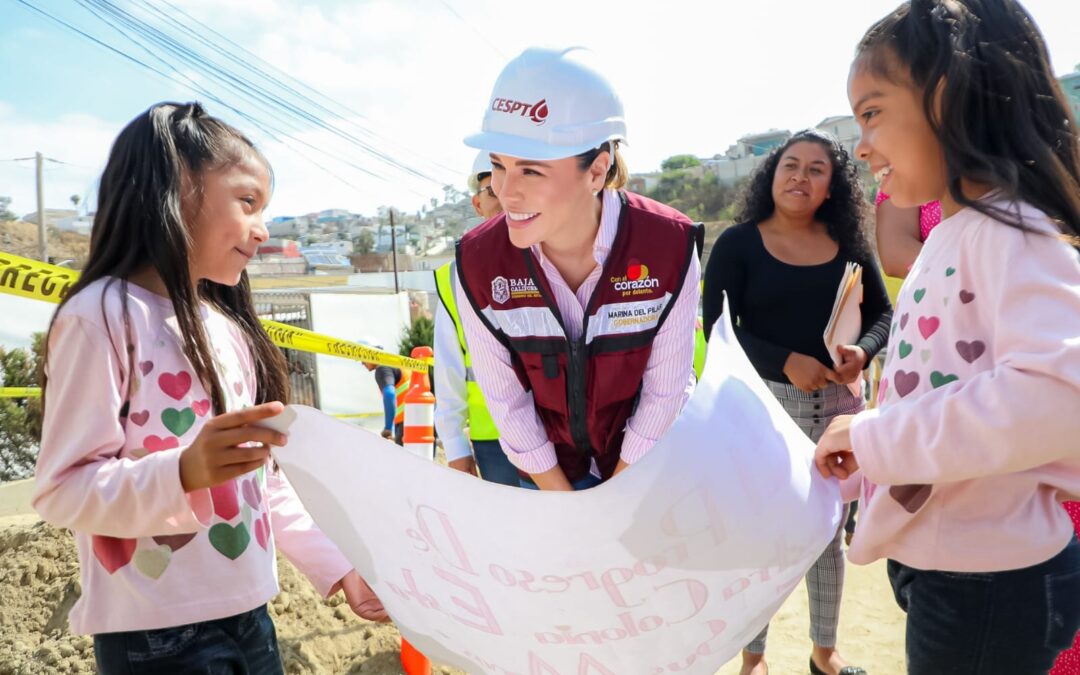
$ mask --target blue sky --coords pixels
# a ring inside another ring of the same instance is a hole
[[[410,179],[314,128],[297,130],[303,141],[338,152],[381,177],[375,179],[352,167],[319,159],[332,168],[336,178],[310,164],[311,152],[288,148],[221,106],[146,71],[56,25],[14,0],[0,0],[0,195],[13,196],[16,213],[34,209],[32,163],[2,161],[40,151],[67,164],[48,164],[46,206],[67,208],[69,194],[88,194],[117,132],[128,120],[157,100],[202,98],[211,112],[235,124],[258,142],[274,165],[278,185],[270,216],[340,207],[371,214],[382,203],[415,210],[447,182],[462,188],[473,154],[460,140],[476,128],[495,78],[506,61],[531,44],[591,46],[606,62],[626,105],[630,134],[627,156],[632,171],[654,170],[665,156],[687,152],[705,156],[721,153],[741,135],[773,128],[797,129],[848,111],[844,84],[853,47],[867,26],[895,6],[895,0],[835,0],[813,3],[792,0],[640,3],[549,0],[541,5],[480,0],[368,0],[352,2],[310,2],[279,0],[168,0],[243,47],[364,116],[356,121],[380,150],[428,175],[432,180]],[[1032,0],[1026,4],[1045,33],[1058,74],[1070,71],[1080,58],[1080,2]],[[148,58],[71,0],[29,0],[32,4],[142,58]],[[149,5],[180,16],[159,1],[114,0],[135,12]],[[226,102],[244,106],[225,91]]]

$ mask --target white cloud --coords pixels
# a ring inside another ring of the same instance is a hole
[[[32,156],[38,151],[51,158],[65,163],[47,162],[45,166],[45,203],[48,208],[71,208],[69,196],[75,194],[85,197],[102,169],[113,139],[117,130],[113,124],[84,113],[66,114],[51,122],[41,122],[21,117],[13,104],[0,102],[0,146],[3,160]],[[13,197],[12,210],[20,216],[34,211],[36,207],[34,161],[17,162],[1,161],[0,166],[0,195]]]

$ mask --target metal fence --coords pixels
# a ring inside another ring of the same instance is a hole
[[[257,313],[259,317],[310,330],[312,329],[309,295],[305,293],[270,291],[254,291],[253,296]],[[291,384],[291,402],[319,408],[318,385],[315,354],[289,349],[281,349],[287,360]]]

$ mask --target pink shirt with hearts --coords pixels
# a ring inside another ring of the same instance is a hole
[[[266,466],[217,487],[185,494],[179,481],[179,456],[211,416],[209,397],[184,354],[171,302],[129,282],[127,298],[134,372],[130,372],[119,281],[105,290],[106,280],[98,280],[76,295],[60,310],[50,335],[47,398],[33,504],[45,521],[73,530],[80,562],[82,595],[70,612],[71,631],[82,634],[155,629],[216,619],[248,611],[265,603],[278,593],[275,544],[291,559],[324,596],[352,567],[315,525],[284,478]],[[251,355],[238,326],[205,304],[201,313],[230,411],[253,405],[255,383]],[[129,378],[134,378],[131,396],[127,399]]]
[[[1080,496],[1080,256],[1045,215],[1031,206],[998,201],[997,207],[1019,210],[1028,225],[1050,236],[1021,232],[967,207],[941,223],[928,239],[899,293],[877,409],[858,414],[851,427],[852,447],[863,474],[859,525],[849,552],[850,560],[862,565],[887,556],[917,568],[963,572],[992,572],[1026,567],[1045,561],[1063,549],[1075,530],[1060,502]]]

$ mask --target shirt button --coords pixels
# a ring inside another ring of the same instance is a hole
[[[819,404],[815,404],[814,407],[815,410],[819,410],[821,407],[821,405]]]

